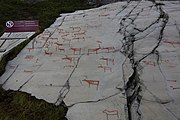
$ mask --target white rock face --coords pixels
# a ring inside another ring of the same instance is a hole
[[[69,108],[67,115],[68,120],[159,120],[178,120],[180,117],[180,77],[179,73],[180,69],[180,56],[179,52],[180,38],[180,2],[163,2],[164,4],[155,3],[147,1],[128,2],[130,3],[122,2],[114,3],[94,9],[78,11],[74,13],[61,15],[50,28],[47,28],[42,34],[37,37],[13,60],[9,62],[6,68],[6,72],[0,77],[0,83],[3,84],[3,88],[8,89],[24,91],[29,93],[37,98],[47,100],[45,101],[59,105],[63,100]]]

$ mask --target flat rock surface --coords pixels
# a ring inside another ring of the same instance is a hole
[[[88,10],[83,10],[68,14],[63,14],[47,29],[28,44],[15,59],[9,62],[6,68],[6,72],[0,77],[0,84],[3,84],[3,88],[27,92],[39,99],[43,99],[58,106],[63,100],[69,109],[66,117],[70,120],[126,120],[128,115],[134,120],[144,119],[145,120],[176,120],[180,119],[180,77],[179,73],[180,69],[180,19],[180,2],[164,2],[164,6],[156,3],[145,1],[137,2],[119,2]]]

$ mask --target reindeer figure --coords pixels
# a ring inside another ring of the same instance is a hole
[[[64,38],[68,36],[69,35],[71,34],[65,34],[60,37],[63,38]]]
[[[66,54],[64,58],[61,59],[64,60],[69,60],[71,64],[73,60],[73,58],[72,57],[68,57]]]
[[[57,45],[56,47],[56,51],[59,50],[61,52],[65,52],[65,49],[63,48],[59,48]]]
[[[56,52],[58,49],[61,53],[61,51],[65,52],[65,50],[66,49],[60,48],[60,46],[64,46],[64,44],[61,44],[57,42],[53,43],[57,45],[56,48]]]
[[[53,43],[56,44],[58,46],[63,46],[65,45],[57,42]]]
[[[58,38],[49,38],[49,40],[54,40],[58,41]]]
[[[69,60],[70,62],[71,64],[73,60],[73,62],[80,60],[79,59],[81,58],[79,57],[68,57],[66,54],[64,58],[61,59],[65,60]]]
[[[81,40],[85,41],[85,37],[76,37],[71,40],[77,40],[79,42]]]
[[[75,36],[82,35],[86,35],[86,31],[85,31],[78,33],[74,33]]]
[[[48,50],[44,50],[45,53],[44,56],[47,55],[51,56],[53,53],[51,52],[46,51]]]
[[[76,52],[80,52],[78,53],[81,54],[81,48],[70,48],[70,50],[73,50],[74,56]]]
[[[99,84],[99,80],[93,80],[87,79],[87,76],[83,76],[86,78],[83,80],[81,81],[83,81],[87,83],[88,83],[90,89],[91,84],[92,85],[96,85],[96,90],[98,90]]]
[[[108,71],[112,72],[112,68],[107,66],[99,65],[98,68],[102,68],[104,71],[104,72]]]
[[[88,54],[89,56],[90,52],[96,52],[96,55],[100,49],[101,51],[100,43],[98,48],[90,49],[88,49]]]
[[[107,50],[109,54],[110,51],[112,51],[116,49],[113,47],[104,47],[100,49],[103,50]]]
[[[73,31],[74,32],[80,32],[81,31],[81,27],[70,27]]]
[[[113,66],[115,64],[114,61],[114,59],[110,58],[101,57],[100,60],[102,60],[106,61],[106,65],[110,64],[108,63],[111,62],[112,62]]]
[[[180,42],[170,41],[162,41],[165,43],[171,44],[174,48],[176,46],[173,44],[180,44]]]
[[[107,120],[109,120],[109,116],[116,116],[118,120],[119,118],[118,110],[108,110],[106,109],[102,112],[106,114],[106,116]]]

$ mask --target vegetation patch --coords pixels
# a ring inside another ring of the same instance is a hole
[[[10,91],[11,90],[6,91],[0,88],[0,120],[67,120],[64,117],[67,111],[67,109],[61,105],[62,106],[56,106],[52,104],[48,103],[43,100],[38,100],[27,93]]]

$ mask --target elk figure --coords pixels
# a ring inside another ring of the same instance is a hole
[[[65,45],[57,42],[53,43],[56,44],[58,46],[63,46]]]
[[[112,62],[113,66],[115,64],[114,59],[110,58],[101,57],[100,60],[102,60],[106,61],[106,65],[110,64],[108,63],[111,62]]]
[[[64,48],[60,48],[56,46],[56,51],[59,50],[61,52],[65,52],[65,49]]]
[[[75,56],[75,53],[79,52],[77,53],[81,54],[81,48],[70,48],[71,51],[72,49]]]
[[[61,59],[64,60],[69,60],[70,62],[71,64],[73,60],[73,62],[80,60],[79,59],[81,58],[79,57],[68,57],[66,54],[64,58]]]
[[[86,35],[86,31],[82,31],[84,32],[74,33],[75,36],[82,35]]]
[[[74,32],[80,32],[81,31],[81,27],[70,27],[73,31]]]
[[[119,118],[118,110],[108,110],[106,109],[102,112],[106,114],[106,116],[107,120],[109,120],[109,116],[116,116],[118,120]]]
[[[104,71],[104,72],[108,71],[112,72],[112,68],[107,66],[99,65],[98,68],[102,68]]]
[[[85,41],[85,37],[76,37],[71,40],[77,40],[79,42],[81,40]]]
[[[47,55],[51,56],[53,53],[51,52],[46,51],[48,50],[44,50],[45,53],[44,56]]]
[[[86,78],[83,80],[81,81],[83,81],[87,83],[88,83],[90,89],[91,84],[92,85],[96,85],[96,90],[98,90],[99,84],[99,80],[95,80],[87,79],[87,76],[83,76]]]
[[[94,52],[97,54],[100,49],[101,51],[100,43],[98,48],[90,49],[88,49],[88,55],[89,55],[91,51],[91,53]]]
[[[73,58],[72,57],[68,57],[66,54],[64,58],[61,59],[64,60],[69,60],[71,64],[73,60]]]
[[[113,47],[104,47],[100,49],[103,50],[107,50],[108,54],[111,50],[112,51],[116,49]]]

